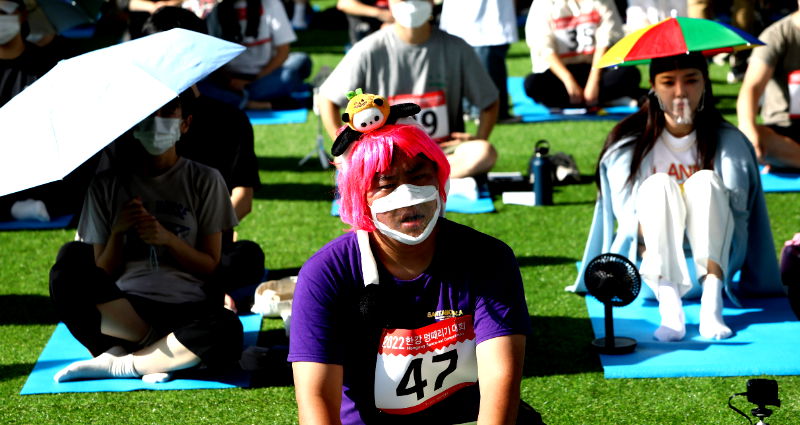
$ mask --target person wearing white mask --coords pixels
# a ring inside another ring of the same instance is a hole
[[[526,338],[530,325],[518,264],[511,249],[503,242],[442,217],[450,165],[442,151],[420,127],[390,124],[361,135],[340,158],[337,181],[341,197],[340,218],[351,227],[350,232],[328,243],[309,259],[300,270],[293,302],[289,360],[292,364],[300,424],[353,424],[464,423],[541,424],[540,414],[520,400],[520,386]]]
[[[23,0],[0,0],[0,108],[52,68],[56,62],[45,50],[25,40],[29,32],[28,15]],[[88,183],[94,172],[94,162],[89,160],[62,180],[8,195],[0,197],[0,221],[5,221],[26,219],[42,221],[47,221],[79,212]],[[29,202],[37,206],[34,210],[17,208]]]
[[[446,33],[433,26],[431,22],[433,3],[429,0],[389,0],[389,7],[395,22],[366,37],[354,45],[320,87],[318,101],[321,118],[331,140],[335,139],[338,127],[342,124],[340,111],[347,103],[346,88],[363,88],[365,92],[375,93],[387,97],[391,104],[409,102],[420,104],[422,110],[415,118],[446,153],[451,168],[451,177],[457,178],[480,175],[490,171],[496,162],[497,152],[488,139],[498,117],[498,92],[492,80],[470,45],[460,38]],[[465,133],[463,100],[475,106],[480,111],[476,134]]]
[[[223,307],[223,292],[211,277],[221,260],[221,231],[236,225],[236,218],[224,181],[217,170],[177,156],[175,144],[192,122],[187,112],[187,92],[135,126],[131,137],[123,140],[128,167],[115,167],[99,174],[91,184],[78,227],[79,241],[62,246],[50,276],[51,296],[59,316],[76,339],[96,357],[69,365],[53,377],[58,382],[80,379],[137,378],[158,382],[169,379],[171,372],[202,364],[211,368],[225,368],[236,364],[241,355],[242,327],[236,315]]]
[[[25,41],[25,37],[29,31],[26,8],[21,0],[0,0],[0,107],[45,73],[54,65],[53,61],[45,57],[37,46]]]

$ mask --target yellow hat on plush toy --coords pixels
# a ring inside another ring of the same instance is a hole
[[[345,94],[349,101],[345,111],[342,115],[342,121],[346,123],[337,136],[331,149],[332,156],[338,156],[344,154],[351,143],[360,138],[363,134],[379,128],[386,124],[395,124],[399,118],[412,117],[421,111],[419,105],[412,103],[403,103],[390,106],[388,101],[385,97],[373,94],[365,94],[360,88]]]
[[[342,116],[342,120],[352,129],[362,133],[368,132],[378,128],[385,124],[390,114],[390,105],[385,97],[373,94],[365,93],[359,88],[354,91],[348,92],[346,96],[349,100],[345,112]]]

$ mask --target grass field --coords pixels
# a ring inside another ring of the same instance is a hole
[[[575,279],[575,261],[580,259],[590,222],[595,196],[595,186],[587,184],[559,187],[554,196],[555,206],[543,208],[507,206],[496,200],[497,213],[477,215],[448,214],[448,218],[473,227],[509,243],[519,259],[534,330],[528,344],[522,393],[525,400],[539,410],[548,424],[741,424],[745,421],[725,406],[729,395],[744,391],[747,377],[605,380],[597,357],[587,347],[593,336],[582,297],[562,290]],[[295,424],[296,408],[292,387],[272,387],[248,389],[70,394],[19,396],[19,392],[57,321],[48,297],[48,270],[60,245],[73,239],[74,230],[0,232],[0,423],[7,424],[122,424],[176,423],[243,424]],[[266,251],[268,269],[296,268],[325,243],[343,232],[344,224],[329,215],[333,172],[323,171],[314,160],[299,168],[298,162],[313,146],[317,129],[314,115],[303,125],[256,126],[256,147],[263,186],[257,193],[254,211],[237,229],[241,238],[257,241]],[[592,173],[602,140],[614,123],[608,122],[497,125],[491,139],[499,151],[498,171],[525,171],[535,141],[548,138],[554,150],[574,154],[584,176]],[[768,194],[767,198],[775,240],[780,244],[798,230],[799,194]],[[304,33],[297,48],[311,53],[317,71],[322,65],[334,66],[341,56],[346,37],[342,31]],[[800,378],[783,376],[778,378],[783,404],[769,420],[772,425],[800,423]],[[721,108],[730,120],[735,120],[735,99],[739,86],[724,84],[725,69],[713,66],[712,73]],[[511,50],[508,61],[511,75],[525,75],[530,65],[526,46],[518,42]],[[281,321],[265,319],[263,330],[281,328]]]

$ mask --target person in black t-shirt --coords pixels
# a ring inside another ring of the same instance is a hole
[[[27,10],[22,0],[0,0],[0,108],[52,68],[57,62],[41,48],[24,40],[29,32],[27,17]],[[11,213],[11,208],[16,202],[31,199],[43,202],[45,208],[30,217],[45,221],[68,214],[76,214],[82,206],[84,194],[94,172],[96,161],[92,158],[62,180],[5,196],[0,197],[0,221],[8,221],[14,219]]]

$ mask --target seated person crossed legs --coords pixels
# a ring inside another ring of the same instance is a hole
[[[75,362],[56,374],[55,380],[60,382],[78,379],[153,377],[168,379],[164,374],[202,364],[211,368],[235,365],[241,355],[242,326],[235,314],[223,307],[222,291],[211,278],[221,260],[221,231],[236,225],[236,218],[222,178],[217,171],[176,155],[175,143],[191,124],[191,115],[182,108],[184,93],[136,126],[132,133],[126,133],[119,146],[126,151],[129,167],[115,167],[97,176],[89,190],[77,232],[86,243],[72,242],[62,248],[50,276],[51,296],[59,316],[71,332],[95,357],[91,360]]]

